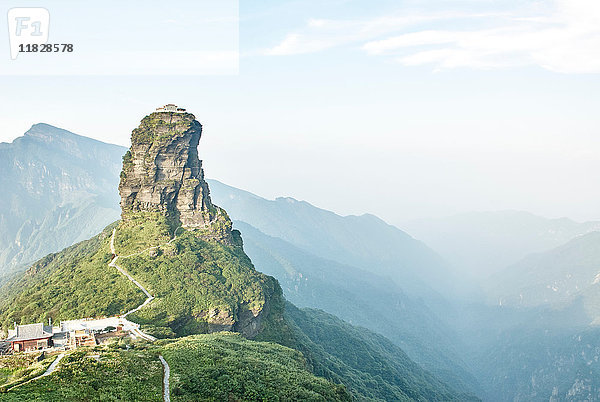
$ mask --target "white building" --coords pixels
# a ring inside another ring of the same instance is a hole
[[[178,113],[182,113],[186,112],[186,109],[177,107],[177,105],[173,104],[168,104],[161,107],[157,108],[156,107],[156,112],[167,112]]]

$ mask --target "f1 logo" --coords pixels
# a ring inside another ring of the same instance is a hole
[[[34,44],[44,44],[48,42],[49,22],[50,17],[48,9],[42,8],[13,8],[8,11],[8,21],[10,45],[11,59],[16,59],[21,45]]]

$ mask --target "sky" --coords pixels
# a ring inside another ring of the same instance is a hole
[[[112,6],[116,15],[135,15],[136,5],[145,23],[130,24],[101,12],[107,32],[86,32],[81,21],[72,28],[56,27],[52,23],[81,17],[81,9],[65,7],[66,2],[34,2],[50,10],[51,35],[83,45],[107,37],[117,52],[153,49],[143,39],[144,28],[152,38],[165,29],[161,24],[179,25],[187,37],[184,48],[217,43],[209,51],[239,50],[239,57],[218,73],[208,69],[182,75],[131,73],[130,57],[111,63],[124,68],[120,76],[113,69],[101,74],[87,68],[81,75],[66,75],[45,67],[43,59],[24,76],[8,74],[9,53],[0,57],[0,141],[9,142],[21,135],[34,123],[43,122],[107,142],[128,146],[131,130],[157,106],[172,102],[190,110],[205,127],[199,149],[207,176],[268,198],[290,196],[342,214],[373,213],[398,226],[408,219],[477,211],[517,209],[549,217],[569,217],[576,220],[600,219],[600,4],[597,0],[424,0],[388,1],[308,0],[288,1],[232,2],[233,15],[222,20],[227,32],[221,36],[196,29],[195,21],[221,21],[191,1],[180,1],[175,11],[158,2],[128,2],[128,11]],[[0,12],[28,2],[2,0]],[[7,38],[0,38],[0,52],[7,47]],[[134,29],[136,40],[127,41]]]

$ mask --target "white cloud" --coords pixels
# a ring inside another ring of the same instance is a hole
[[[526,9],[515,10],[509,14],[439,14],[434,16],[408,15],[397,18],[379,18],[361,21],[311,20],[303,32],[291,34],[267,53],[274,55],[284,55],[315,52],[342,45],[360,46],[368,55],[391,57],[403,65],[410,66],[430,65],[435,69],[446,69],[463,67],[480,69],[535,65],[553,71],[565,73],[600,73],[600,0],[555,0],[550,8],[537,9],[533,6]]]
[[[305,38],[298,34],[289,34],[281,43],[265,52],[268,55],[287,55],[296,54],[311,53],[327,49],[336,46],[337,42],[330,39],[309,38]]]
[[[411,15],[412,16],[383,17],[367,20],[342,20],[320,19],[310,19],[307,23],[306,29],[302,32],[288,34],[279,44],[265,51],[266,55],[292,55],[316,52],[339,46],[373,39],[382,35],[399,32],[406,28],[416,24],[447,18],[449,16],[433,16]]]

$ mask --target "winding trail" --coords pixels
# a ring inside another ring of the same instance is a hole
[[[116,234],[116,228],[114,228],[112,234],[110,242],[110,248],[111,252],[114,256],[110,263],[107,265],[116,269],[129,280],[133,283],[145,294],[147,298],[142,304],[120,316],[120,318],[124,324],[128,324],[132,327],[131,332],[136,336],[152,342],[156,340],[156,338],[139,330],[140,325],[127,320],[127,316],[138,311],[154,300],[154,296],[142,285],[125,270],[116,263],[119,258],[128,258],[139,255],[144,253],[172,243],[177,239],[177,231],[182,228],[181,226],[174,230],[173,238],[163,245],[153,246],[133,254],[123,256],[119,256],[116,251],[114,243]]]
[[[112,234],[110,242],[110,249],[114,257],[108,265],[115,268],[139,288],[147,297],[145,301],[142,304],[120,316],[120,319],[133,326],[131,332],[138,337],[151,341],[155,341],[156,338],[143,332],[139,328],[139,324],[134,323],[126,319],[128,315],[136,312],[154,300],[154,296],[145,288],[140,283],[121,267],[116,264],[116,263],[120,256],[116,252],[114,243],[116,232],[116,228],[114,228]],[[159,359],[163,366],[164,371],[163,382],[163,398],[164,402],[170,402],[170,391],[169,387],[170,371],[170,367],[162,355],[159,355]],[[120,257],[122,258],[127,258],[135,256],[160,247],[161,246],[153,246],[139,252],[125,256]],[[177,231],[182,227],[178,227],[174,232],[173,238],[165,244],[171,244],[177,237]]]
[[[114,244],[116,232],[116,228],[114,228],[112,234],[110,242],[110,248],[111,252],[114,256],[108,266],[116,269],[129,280],[137,286],[147,297],[143,303],[135,308],[119,316],[119,323],[124,325],[124,327],[129,327],[130,332],[136,337],[152,342],[156,341],[156,338],[140,330],[140,325],[131,321],[127,320],[127,316],[136,312],[154,300],[154,296],[142,285],[126,271],[116,263],[119,258],[129,258],[160,247],[161,246],[154,246],[133,254],[125,256],[121,256],[117,255]],[[64,351],[54,360],[43,374],[11,387],[7,391],[11,390],[49,375],[53,373],[66,354]],[[170,367],[161,354],[159,357],[164,369],[163,386],[163,396],[164,402],[170,402],[170,392],[169,387]],[[177,237],[177,231],[180,227],[175,230],[173,239],[164,244],[171,244]]]
[[[163,386],[163,398],[164,402],[170,402],[169,377],[170,379],[170,368],[168,364],[162,355],[159,355],[159,360],[160,360],[162,364],[164,369]]]
[[[49,375],[53,373],[62,359],[63,359],[65,355],[64,351],[63,353],[59,354],[56,359],[52,362],[45,372],[39,376],[35,377],[24,382],[7,389],[7,391],[9,391],[21,386],[29,383]]]
[[[139,329],[139,325],[130,321],[125,318],[130,314],[136,312],[151,302],[155,298],[143,286],[121,267],[115,264],[119,257],[116,252],[114,245],[114,241],[116,233],[116,228],[114,228],[112,234],[110,242],[110,249],[114,257],[108,265],[115,268],[139,288],[143,291],[147,298],[142,304],[120,316],[120,319],[124,321],[125,324],[129,324],[133,327],[131,331],[135,336],[152,342],[156,340],[156,338],[150,335],[145,333]],[[142,254],[145,250],[137,254]],[[174,237],[171,241],[175,239]],[[159,247],[157,246],[153,248]]]

